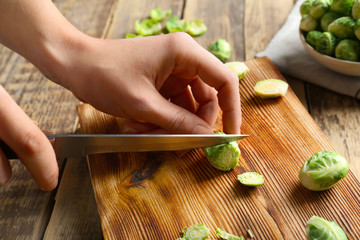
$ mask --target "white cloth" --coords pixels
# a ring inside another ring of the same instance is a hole
[[[360,99],[360,77],[353,77],[334,72],[315,61],[305,49],[301,42],[299,34],[299,26],[301,18],[299,10],[301,4],[304,0],[298,0],[281,29],[276,34],[264,51],[257,54],[256,57],[267,56],[277,67],[283,74],[320,86],[339,93]]]

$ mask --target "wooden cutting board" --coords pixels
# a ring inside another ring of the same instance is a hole
[[[313,192],[303,188],[298,179],[298,174],[302,164],[316,152],[324,150],[335,150],[330,143],[291,90],[283,98],[263,100],[254,95],[253,87],[257,81],[269,78],[285,79],[266,57],[245,62],[251,70],[240,84],[240,88],[243,117],[242,132],[251,136],[239,142],[242,153],[238,166],[231,172],[222,172],[213,168],[207,161],[202,149],[192,150],[181,156],[171,152],[104,154],[88,156],[89,168],[105,239],[167,239],[178,239],[182,228],[201,223],[205,224],[211,231],[210,238],[216,238],[215,229],[219,227],[228,232],[249,238],[246,230],[250,229],[256,239],[305,239],[305,224],[311,216],[315,215],[337,222],[345,231],[349,239],[360,239],[360,184],[351,171],[335,188],[322,192]],[[77,108],[83,133],[121,133],[124,120],[98,112],[85,103]],[[264,185],[254,188],[243,186],[237,180],[237,175],[246,171],[255,171],[262,174],[265,179]]]

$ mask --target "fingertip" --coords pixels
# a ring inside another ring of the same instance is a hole
[[[39,187],[42,191],[50,191],[56,188],[58,184],[59,172],[59,170],[57,166],[56,169],[52,170],[54,171],[50,173],[45,176],[44,179],[38,180],[37,179],[37,183]]]

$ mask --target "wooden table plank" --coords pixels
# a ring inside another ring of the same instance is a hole
[[[0,82],[15,100],[24,110],[30,117],[38,122],[41,129],[58,133],[70,133],[74,131],[77,117],[76,112],[76,106],[80,102],[70,92],[44,78],[35,67],[27,61],[15,53],[0,45]],[[48,223],[54,202],[54,192],[43,192],[39,190],[28,173],[19,161],[12,161],[13,172],[13,176],[8,184],[0,189],[0,196],[1,200],[0,211],[0,239],[41,239]],[[55,2],[69,20],[81,30],[88,34],[100,37],[107,21],[107,15],[112,5],[113,0],[103,1],[92,0],[88,1],[56,0]],[[74,183],[80,185],[84,176],[78,175],[78,179]],[[86,219],[78,219],[79,222],[85,225]],[[74,191],[71,195],[75,198],[79,197]],[[65,220],[62,224],[66,224]]]

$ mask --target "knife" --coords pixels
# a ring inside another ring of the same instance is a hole
[[[186,150],[211,146],[217,145],[242,139],[249,136],[248,135],[236,134],[218,135],[220,134],[195,134],[191,135],[183,134],[163,134],[159,135],[147,134],[66,134],[47,134],[48,139],[52,144],[57,158],[60,159],[71,157],[80,157],[92,154],[123,152],[136,152],[159,151],[169,151]],[[16,153],[11,149],[2,141],[0,141],[0,146],[8,159],[17,159]]]

